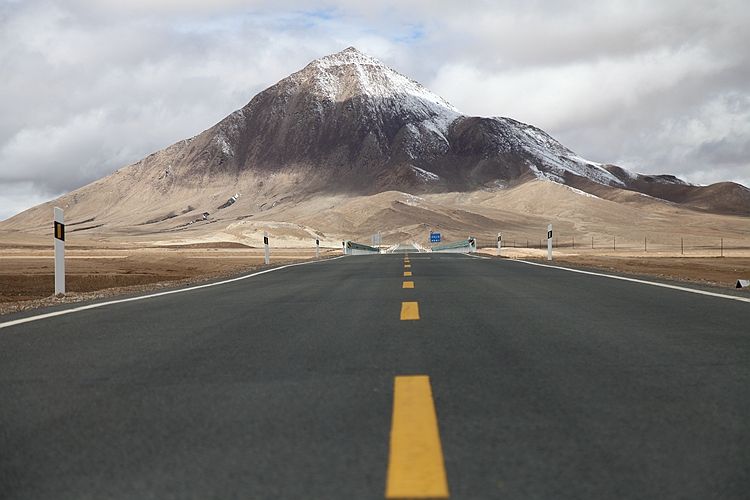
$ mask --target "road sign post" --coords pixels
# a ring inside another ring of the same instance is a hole
[[[65,235],[64,214],[63,209],[56,207],[54,209],[54,256],[55,278],[55,295],[65,295],[65,263],[64,259],[65,245]]]
[[[498,233],[497,236],[497,255],[499,256],[501,255],[502,243],[502,233]]]
[[[552,224],[549,224],[547,230],[547,260],[550,261],[552,260],[552,241],[553,235]]]
[[[268,233],[264,231],[264,261],[266,265],[270,264],[270,253],[269,244]]]
[[[317,260],[319,258],[320,250],[320,240],[318,239],[316,239],[316,243],[315,256]]]

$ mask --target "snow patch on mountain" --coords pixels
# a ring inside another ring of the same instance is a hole
[[[594,195],[573,187],[565,184],[563,179],[553,174],[542,172],[533,164],[527,164],[538,180],[545,182],[551,182],[555,184],[559,185],[571,191],[575,194],[591,198],[602,199],[599,197]]]
[[[601,199],[601,198],[597,196],[573,187],[565,185],[563,185],[564,187],[578,195],[584,196],[585,197],[597,199]]]
[[[234,154],[233,150],[226,137],[220,134],[216,137],[216,141],[224,155],[231,156]]]
[[[447,101],[415,81],[401,74],[374,58],[360,52],[354,48],[350,47],[338,53],[323,57],[312,62],[300,72],[303,80],[311,79],[314,87],[319,95],[331,102],[340,102],[356,97],[364,97],[378,107],[388,107],[395,114],[411,114],[419,120],[437,118],[436,125],[444,134],[447,129],[444,124],[449,124],[460,115],[459,111]]]
[[[449,141],[446,137],[450,124],[459,116],[455,116],[447,114],[437,115],[430,119],[422,121],[422,123],[426,129],[438,136],[447,145],[449,145]]]
[[[403,203],[410,206],[420,206],[421,202],[425,201],[424,200],[424,199],[418,196],[406,193],[401,193],[403,196]]]
[[[342,66],[352,67],[358,75],[357,81],[362,93],[370,97],[383,98],[406,95],[415,97],[420,100],[431,104],[435,107],[441,107],[458,114],[458,110],[444,99],[426,88],[417,82],[399,73],[378,60],[362,53],[353,47],[349,47],[343,51],[313,61],[308,67],[313,66],[319,69],[320,83],[324,84],[328,82],[329,95],[332,95],[339,90],[340,79],[338,75]]]
[[[440,178],[439,176],[433,173],[423,169],[415,166],[410,166],[415,172],[419,178],[424,181],[429,182],[434,182],[439,180]]]
[[[536,178],[542,180],[551,181],[560,184],[564,184],[564,179],[556,174],[551,172],[544,172],[539,169],[536,165],[532,163],[528,163],[527,165]]]
[[[409,157],[414,160],[418,159],[426,155],[431,155],[436,153],[445,154],[450,148],[450,142],[447,137],[448,131],[451,121],[443,119],[445,117],[433,117],[433,118],[412,123],[407,123],[404,127],[406,134],[406,139],[403,144],[404,150]]]
[[[600,164],[582,158],[540,129],[508,118],[498,117],[494,119],[500,122],[511,130],[514,138],[517,142],[516,146],[540,160],[540,164],[532,170],[537,177],[543,176],[564,184],[564,175],[568,173],[588,178],[600,184],[614,186],[624,186],[624,183]]]

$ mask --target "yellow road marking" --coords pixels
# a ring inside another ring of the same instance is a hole
[[[401,320],[420,320],[418,302],[402,302],[401,312],[400,317]]]
[[[412,276],[412,272],[410,271],[404,271],[403,275],[404,277],[408,277]]]
[[[410,264],[404,264],[405,269],[406,268],[410,268],[411,267]]]
[[[392,421],[386,491],[386,498],[391,499],[424,498],[448,498],[449,494],[439,433],[429,377],[424,375],[395,377]]]
[[[414,282],[412,281],[404,281],[402,287],[402,288],[406,289],[408,288],[413,289],[414,287]]]

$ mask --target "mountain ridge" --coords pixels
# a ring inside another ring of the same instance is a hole
[[[147,226],[155,220],[174,222],[174,229],[199,220],[198,214],[213,214],[236,193],[236,206],[247,207],[248,216],[263,209],[263,200],[303,200],[320,195],[370,195],[391,190],[419,194],[504,189],[536,179],[552,181],[606,199],[622,199],[619,190],[631,191],[698,211],[750,216],[750,190],[735,183],[721,183],[705,187],[691,185],[673,176],[650,176],[632,173],[620,167],[586,160],[537,127],[504,117],[477,117],[464,115],[443,98],[370,56],[351,48],[315,60],[254,96],[247,104],[194,137],[177,142],[53,202],[69,208],[90,205],[79,211],[102,222],[103,230],[124,231],[135,226]],[[43,204],[8,220],[16,228]]]

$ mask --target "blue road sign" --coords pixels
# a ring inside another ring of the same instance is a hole
[[[437,233],[431,232],[430,235],[430,242],[433,243],[437,243],[441,242],[441,233]]]

